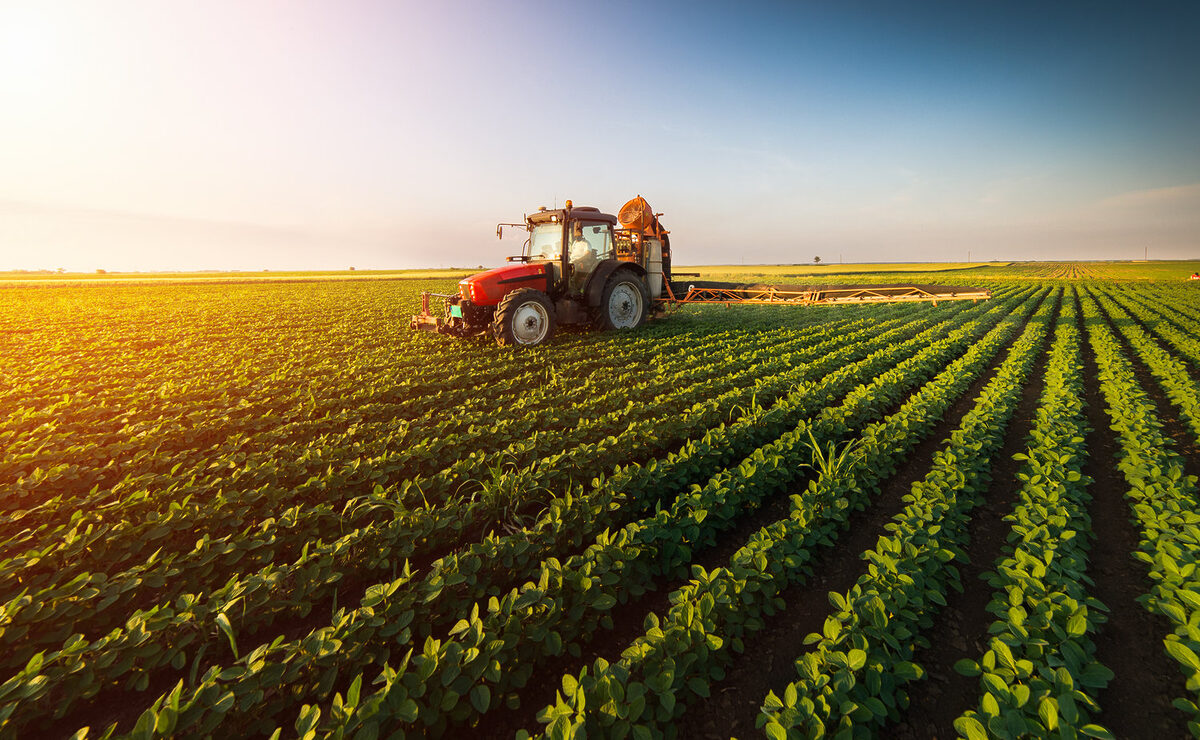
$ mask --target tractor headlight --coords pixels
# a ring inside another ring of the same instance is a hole
[[[467,278],[459,283],[459,293],[464,300],[468,300],[476,304],[481,304],[486,302],[486,294],[480,284]]]

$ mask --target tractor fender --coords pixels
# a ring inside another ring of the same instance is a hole
[[[646,275],[645,269],[635,263],[611,259],[600,261],[591,275],[584,289],[584,297],[587,306],[592,308],[600,306],[605,288],[611,275],[619,269],[626,269],[641,277],[644,282]]]

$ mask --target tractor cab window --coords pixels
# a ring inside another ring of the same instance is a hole
[[[530,259],[536,261],[558,260],[561,256],[562,250],[562,223],[550,223],[538,224],[533,228],[530,239]]]
[[[611,226],[607,224],[589,224],[576,221],[571,224],[568,244],[572,286],[579,290],[585,282],[587,278],[601,260],[613,258],[613,238]]]
[[[572,262],[580,259],[586,259],[585,252],[589,252],[597,261],[612,258],[613,254],[613,236],[611,227],[606,224],[600,225],[575,222],[571,225],[569,242],[570,252],[569,256]]]
[[[588,242],[592,250],[600,260],[612,258],[614,253],[612,227],[607,225],[584,225],[583,230],[584,237]]]

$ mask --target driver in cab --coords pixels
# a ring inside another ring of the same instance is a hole
[[[578,288],[595,267],[598,262],[598,257],[590,243],[584,238],[582,226],[579,222],[575,222],[572,226],[569,254],[569,260],[572,267],[572,282]]]

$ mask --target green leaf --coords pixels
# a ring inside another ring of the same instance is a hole
[[[796,683],[789,683],[785,691],[783,702],[786,707],[791,708],[795,707],[798,701],[798,693]]]
[[[573,697],[578,687],[578,682],[575,676],[570,674],[564,674],[561,683],[564,697],[569,700],[572,696]]]
[[[560,715],[553,721],[548,729],[551,740],[567,740],[570,730],[570,723],[568,717],[564,715]]]
[[[373,722],[365,725],[358,730],[353,737],[353,740],[377,740],[379,733],[379,725]]]
[[[994,639],[991,645],[992,649],[996,656],[999,665],[1015,674],[1016,674],[1016,666],[1014,657],[1007,643],[999,639]]]
[[[481,684],[472,689],[470,693],[470,700],[473,707],[480,713],[484,713],[488,711],[491,699],[489,686]]]
[[[772,740],[787,740],[787,732],[785,728],[775,720],[773,719],[768,722],[764,729],[767,736]]]
[[[1192,669],[1193,671],[1200,670],[1200,659],[1188,646],[1177,640],[1164,640],[1166,650],[1171,657],[1181,664]]]
[[[1093,662],[1084,669],[1078,679],[1081,684],[1090,688],[1105,688],[1114,677],[1113,671],[1102,664],[1098,662]]]
[[[1178,589],[1175,593],[1176,597],[1186,605],[1192,609],[1200,609],[1200,595],[1192,591],[1184,589]]]
[[[766,712],[775,711],[783,709],[784,705],[781,699],[771,689],[765,699],[760,711]]]
[[[178,717],[178,712],[170,707],[164,707],[157,717],[154,729],[156,734],[164,736],[170,735],[174,728]]]
[[[826,638],[830,640],[836,640],[839,635],[840,635],[842,627],[841,622],[836,618],[831,616],[827,618],[824,624],[823,633]]]
[[[215,621],[218,627],[227,637],[235,658],[239,657],[235,638],[232,626],[228,617],[223,611],[217,615]]]
[[[998,718],[1000,714],[1000,708],[995,695],[991,693],[985,693],[981,698],[980,703],[980,707],[984,715],[992,719]]]
[[[319,721],[321,714],[320,706],[304,704],[301,708],[300,714],[294,724],[294,726],[299,736],[303,737],[314,731]]]
[[[1056,700],[1050,696],[1042,699],[1039,705],[1038,712],[1039,717],[1046,728],[1051,731],[1055,730],[1058,725],[1058,708]]]
[[[1102,740],[1115,740],[1115,738],[1109,730],[1097,724],[1087,724],[1079,728],[1079,732],[1084,735],[1089,737],[1098,738]]]
[[[419,714],[419,707],[413,699],[409,698],[404,700],[396,712],[397,716],[404,722],[412,723],[416,720]]]
[[[962,716],[954,721],[953,725],[956,731],[969,740],[988,740],[987,730],[983,724],[973,717],[966,716]]]
[[[860,649],[853,649],[848,652],[847,657],[848,668],[853,671],[860,671],[865,665],[867,660],[867,656],[866,652]]]
[[[979,665],[973,660],[965,658],[956,662],[954,666],[954,670],[963,676],[972,677],[979,676],[982,671]]]

